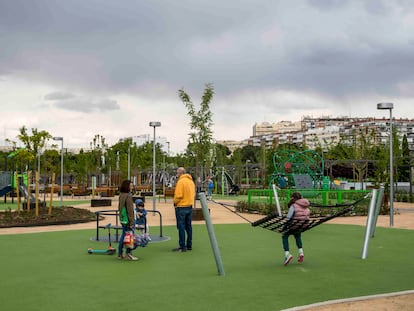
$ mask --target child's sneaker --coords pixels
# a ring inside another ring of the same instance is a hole
[[[140,259],[136,257],[129,253],[125,255],[125,259],[135,261],[139,260]]]
[[[298,258],[298,262],[300,263],[304,261],[304,254],[302,253],[300,253]]]
[[[292,261],[293,257],[290,253],[289,255],[285,257],[284,264],[286,266]]]

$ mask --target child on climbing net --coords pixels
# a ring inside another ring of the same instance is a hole
[[[309,211],[310,202],[306,199],[302,198],[302,195],[298,192],[293,192],[288,203],[289,209],[287,216],[288,222],[295,221],[305,222],[309,220],[310,210]],[[283,246],[285,253],[284,266],[288,265],[292,261],[293,257],[289,251],[289,242],[288,240],[290,235],[293,234],[295,238],[297,249],[298,247],[298,262],[303,262],[304,258],[304,254],[302,246],[301,232],[300,228],[295,230],[293,223],[292,229],[287,232],[282,234],[282,240]]]

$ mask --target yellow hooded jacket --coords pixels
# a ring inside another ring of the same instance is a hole
[[[181,175],[176,185],[174,193],[174,206],[179,207],[192,207],[194,202],[195,196],[195,185],[192,178],[190,174],[186,173],[186,174]]]

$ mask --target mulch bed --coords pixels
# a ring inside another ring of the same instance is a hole
[[[96,221],[96,214],[86,209],[65,206],[61,207],[53,207],[51,215],[48,214],[48,208],[40,206],[38,215],[37,217],[35,209],[28,210],[23,210],[19,212],[7,210],[0,213],[0,228],[20,227],[39,226],[57,225],[81,223]]]

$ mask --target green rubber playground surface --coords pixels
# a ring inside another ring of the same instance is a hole
[[[116,256],[88,254],[87,248],[106,249],[109,244],[90,240],[95,236],[95,230],[84,230],[11,235],[0,235],[0,262],[1,272],[0,293],[2,310],[101,310],[259,310],[276,310],[329,300],[414,289],[414,247],[414,231],[401,229],[377,228],[375,237],[370,240],[367,260],[361,259],[365,230],[362,226],[324,224],[303,234],[305,261],[301,264],[294,261],[287,267],[283,266],[283,253],[280,234],[261,228],[252,227],[248,224],[214,225],[224,269],[225,276],[219,276],[206,227],[202,225],[193,226],[194,234],[193,250],[185,253],[174,253],[170,250],[177,246],[177,232],[175,226],[163,226],[163,234],[172,238],[168,242],[151,243],[145,248],[138,249],[133,253],[141,258],[138,262],[117,260]],[[292,254],[296,254],[293,236],[290,240]],[[158,228],[152,227],[151,231],[157,234]],[[107,234],[104,229],[100,235]]]

